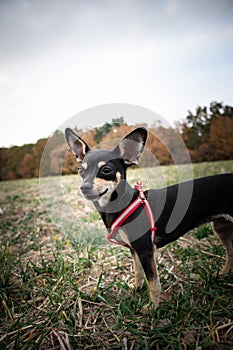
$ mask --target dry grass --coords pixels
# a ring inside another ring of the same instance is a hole
[[[231,349],[233,342],[233,276],[229,275],[223,279],[217,276],[224,261],[225,253],[208,225],[202,227],[160,250],[158,254],[158,263],[163,293],[165,299],[157,310],[151,309],[147,315],[142,312],[143,305],[148,304],[148,293],[145,285],[139,292],[134,289],[134,284],[130,254],[128,250],[111,245],[104,238],[104,228],[96,213],[85,209],[76,192],[77,186],[76,177],[71,176],[62,178],[63,189],[71,213],[58,212],[63,199],[58,192],[57,184],[58,178],[47,179],[51,189],[48,199],[52,209],[54,200],[57,204],[55,218],[59,221],[76,212],[75,221],[66,221],[62,228],[57,227],[47,214],[39,195],[38,180],[13,181],[0,183],[1,191],[1,208],[3,212],[1,217],[0,286],[1,309],[0,349],[125,349]],[[176,180],[176,175],[172,181],[172,167],[163,170],[169,183]],[[218,165],[219,172],[227,168],[232,169],[232,162],[222,163]],[[133,170],[129,176],[133,181],[138,175],[137,170]],[[218,172],[215,163],[213,173]],[[197,172],[201,174],[201,164]],[[212,168],[209,164],[208,168],[209,174]]]

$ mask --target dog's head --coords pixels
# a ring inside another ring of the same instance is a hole
[[[98,201],[99,205],[103,206],[110,202],[113,194],[120,182],[125,179],[127,167],[137,163],[144,148],[147,136],[147,130],[141,127],[136,129],[123,138],[117,146],[112,151],[104,150],[92,150],[82,138],[77,135],[74,131],[69,128],[65,129],[65,135],[68,145],[75,156],[79,164],[78,169],[79,173],[83,180],[83,182],[80,188],[85,198],[94,202]]]

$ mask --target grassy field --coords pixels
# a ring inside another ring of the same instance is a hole
[[[146,315],[141,310],[148,301],[147,286],[140,291],[136,291],[133,286],[133,277],[130,253],[127,249],[111,245],[105,239],[105,229],[97,214],[86,207],[78,192],[77,175],[44,179],[45,189],[41,200],[38,179],[0,182],[0,300],[0,349],[121,349],[125,350],[140,349],[221,349],[233,349],[233,274],[220,278],[218,274],[225,260],[225,253],[217,238],[212,234],[210,225],[203,226],[162,249],[158,253],[158,266],[163,292],[167,298],[156,311],[152,309]],[[130,181],[142,179],[146,176],[145,185],[159,186],[176,182],[181,178],[191,176],[186,166],[180,166],[180,173],[172,166],[149,169],[143,171],[135,169],[129,172]],[[233,172],[233,161],[194,165],[193,171],[194,177],[226,172]]]

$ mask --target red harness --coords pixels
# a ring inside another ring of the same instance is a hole
[[[135,188],[139,191],[138,198],[133,201],[129,206],[125,208],[123,212],[116,218],[112,224],[110,230],[110,234],[109,231],[106,235],[106,238],[112,243],[114,243],[123,246],[127,246],[129,245],[125,243],[121,241],[120,241],[113,237],[115,233],[127,219],[129,217],[130,217],[139,206],[144,206],[149,221],[151,238],[153,244],[155,243],[156,233],[156,227],[154,221],[153,213],[152,213],[150,205],[145,196],[144,192],[142,188],[142,183],[141,181],[137,181],[135,185]]]

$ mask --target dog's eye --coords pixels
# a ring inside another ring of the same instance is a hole
[[[106,166],[102,168],[101,171],[103,174],[108,175],[112,173],[112,169],[110,167]]]

